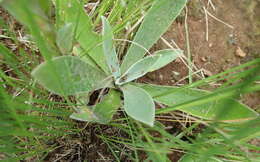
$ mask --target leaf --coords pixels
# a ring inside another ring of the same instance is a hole
[[[111,27],[109,23],[106,18],[102,16],[101,19],[102,17],[103,31],[102,29],[103,41],[103,49],[106,60],[107,63],[110,69],[110,70],[116,80],[121,75],[120,73],[119,60],[118,60],[116,51],[113,45],[113,32]]]
[[[81,121],[97,122],[102,124],[106,124],[111,121],[111,120],[113,116],[116,111],[121,105],[120,93],[115,90],[111,89],[107,95],[106,95],[102,101],[92,108],[84,107],[79,109],[79,112],[75,113],[73,113],[70,117],[70,118]]]
[[[63,54],[69,54],[71,52],[73,44],[73,39],[74,33],[73,28],[73,24],[69,23],[65,25],[60,29],[59,29],[57,33],[56,42],[60,50]]]
[[[85,52],[83,51],[85,50],[77,46],[74,46],[72,52],[74,55],[80,57],[81,59],[82,60],[88,64],[98,69],[100,69],[96,64],[94,60],[88,55],[86,55],[88,54],[84,55]]]
[[[126,71],[124,75],[117,79],[115,83],[118,85],[121,85],[136,79],[143,76],[150,71],[151,67],[158,61],[161,56],[157,55],[152,55],[154,56],[148,56],[140,60],[134,64]]]
[[[175,50],[170,49],[166,49],[164,50],[156,51],[154,55],[161,56],[156,62],[150,69],[150,72],[157,70],[165,66],[173,61],[182,54],[182,50],[175,49]]]
[[[183,105],[176,109],[184,112],[200,118],[210,120],[215,120],[218,116],[217,120],[227,122],[237,122],[255,118],[259,115],[251,109],[247,105],[242,104],[235,100],[230,98],[224,99],[217,99],[211,102],[193,106],[194,105],[187,106]],[[169,95],[153,98],[158,102],[169,106],[186,103],[192,100],[197,99],[210,93],[210,92],[202,90],[194,89],[187,89],[170,86],[147,85],[145,84],[133,84],[144,89],[153,97],[173,89],[177,90]]]
[[[144,90],[135,86],[127,84],[127,85],[122,86],[121,88],[123,92],[124,98],[124,109],[128,115],[134,119],[144,123],[150,126],[153,126],[154,122],[155,114],[155,105],[151,96]]]
[[[109,85],[109,81],[104,73],[94,68],[83,61],[80,58],[71,56],[62,56],[60,57],[55,57],[52,61],[43,63],[34,69],[32,73],[33,77],[43,86],[50,91],[57,94],[62,95],[72,95],[84,92],[88,92],[96,89],[105,87]]]
[[[102,40],[101,36],[94,32],[93,33],[94,30],[91,19],[85,12],[83,3],[76,0],[56,0],[55,3],[57,8],[59,8],[58,13],[58,15],[57,24],[68,23],[72,23],[74,27],[74,29],[76,28],[75,32],[75,36],[76,40],[89,56],[100,66],[103,71],[108,75],[109,71],[102,48],[102,47],[103,46],[99,44],[103,41]]]
[[[171,62],[179,56],[182,52],[181,50],[177,50],[165,49],[167,50],[156,51],[154,55],[145,57],[134,64],[126,71],[124,75],[117,79],[116,82],[117,85],[121,85],[136,79],[143,76],[147,73],[158,69],[166,65]]]
[[[146,15],[145,14],[144,20],[139,29],[133,41],[136,43],[131,45],[123,61],[121,68],[121,72],[123,73],[133,64],[142,58],[145,54],[147,49],[150,49],[152,46],[161,36],[164,33],[179,14],[184,7],[187,1],[188,0],[157,0],[149,10]],[[144,49],[137,46],[135,44],[138,44],[145,48],[145,49]]]

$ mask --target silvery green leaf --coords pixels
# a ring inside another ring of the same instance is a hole
[[[124,109],[128,115],[134,119],[146,124],[150,126],[153,126],[155,117],[155,105],[152,98],[146,91],[141,88],[131,85],[128,84],[121,87],[122,91],[123,91],[124,101]]]
[[[134,64],[126,71],[124,75],[117,79],[115,83],[118,85],[121,85],[136,79],[143,76],[150,71],[150,69],[157,61],[161,56],[157,55],[152,55],[154,56],[148,56],[140,60]]]
[[[208,120],[216,120],[216,117],[219,121],[228,122],[239,122],[254,119],[258,117],[258,113],[251,109],[247,106],[241,103],[236,100],[231,98],[217,99],[210,101],[206,103],[192,105],[192,101],[197,100],[202,97],[209,94],[211,92],[202,90],[190,88],[183,88],[171,86],[150,85],[146,84],[138,84],[132,83],[136,86],[142,88],[154,98],[154,100],[158,102],[168,106],[177,105],[183,105],[176,109],[197,117]],[[172,90],[172,93],[158,97],[155,97],[169,91]],[[228,112],[226,109],[226,104],[233,105],[228,107]],[[220,112],[222,114],[219,116]]]
[[[106,60],[107,63],[109,67],[111,72],[116,80],[120,75],[120,71],[119,62],[116,51],[113,45],[113,32],[111,27],[108,21],[105,17],[102,16],[101,19],[102,17],[103,31],[102,29],[103,41],[103,49]]]
[[[120,93],[112,89],[111,89],[107,95],[105,96],[104,97],[101,102],[96,105],[92,107],[83,106],[80,108],[79,108],[77,113],[73,113],[70,117],[70,118],[81,121],[95,122],[99,123],[104,124],[108,123],[112,118],[117,109],[121,106],[121,104]]]
[[[165,66],[173,61],[182,54],[182,50],[174,49],[166,49],[164,50],[156,51],[154,55],[158,55],[161,56],[150,69],[150,72],[153,71],[157,70]]]
[[[74,30],[73,25],[72,23],[67,23],[69,24],[65,24],[62,28],[58,30],[56,40],[56,42],[59,48],[63,55],[64,54],[69,54],[71,52],[73,44],[73,37],[74,35],[73,28]]]
[[[72,119],[80,121],[93,122],[97,122],[99,121],[97,116],[87,107],[79,109],[78,108],[78,112],[76,113],[71,114],[70,117]]]
[[[80,57],[82,61],[84,61],[88,64],[98,69],[99,69],[93,59],[87,54],[86,54],[85,50],[80,47],[76,46],[74,46],[72,52],[73,50],[73,54],[76,56]]]
[[[61,56],[53,59],[47,62],[41,64],[33,70],[32,75],[40,84],[50,91],[56,94],[63,95],[72,95],[92,91],[96,89],[105,87],[110,85],[110,81],[105,74],[101,71],[94,68],[82,60],[78,57],[70,56]]]
[[[55,0],[53,2],[58,9],[56,15],[59,19],[56,20],[56,24],[59,25],[64,23],[72,23],[74,27],[75,34],[75,38],[76,40],[79,44],[87,53],[86,54],[90,56],[99,66],[106,74],[109,74],[109,70],[103,53],[102,46],[98,45],[102,42],[102,37],[97,33],[93,31],[94,26],[93,25],[91,18],[86,13],[84,8],[84,4],[80,1],[76,0]]]
[[[180,14],[183,8],[185,7],[187,0],[156,0],[148,11],[144,18],[143,22],[139,28],[134,38],[133,42],[135,42],[136,43],[131,45],[125,57],[121,66],[121,73],[123,73],[127,71],[134,63],[141,59],[145,55],[147,51],[144,49],[150,49],[156,41],[160,38],[163,33],[167,31],[168,28],[179,14]],[[139,46],[135,45],[138,44],[145,48],[140,48]]]

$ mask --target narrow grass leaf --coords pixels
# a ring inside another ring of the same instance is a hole
[[[45,12],[47,8],[46,7],[45,5],[38,0],[21,0],[17,1],[13,0],[5,0],[0,4],[4,8],[20,22],[30,29],[33,38],[45,59],[49,59],[53,56],[55,56],[59,55],[56,48],[55,43],[55,32],[54,25],[50,24],[50,20],[48,16]],[[45,0],[50,2],[47,3],[51,3],[51,0]]]
[[[116,80],[116,84],[121,85],[134,80],[138,78],[143,76],[150,71],[151,67],[159,60],[161,56],[159,55],[152,55],[154,56],[149,56],[144,58],[140,60],[134,64],[126,71],[124,75],[123,75],[119,78]]]
[[[152,98],[146,91],[141,88],[131,85],[127,84],[129,85],[126,85],[121,88],[123,92],[124,100],[124,109],[128,115],[134,119],[146,124],[150,126],[153,126],[155,117],[155,105]]]
[[[164,33],[179,14],[184,7],[187,1],[188,0],[157,0],[149,10],[146,15],[143,22],[140,27],[133,41],[134,42],[142,46],[146,49],[150,49],[152,46],[161,36]],[[122,72],[124,72],[133,64],[144,56],[146,52],[147,51],[140,47],[133,44],[132,44],[129,49],[123,61],[121,68]]]
[[[197,117],[204,119],[211,120],[216,120],[228,122],[238,122],[242,121],[257,118],[258,114],[247,106],[231,98],[227,98],[225,99],[217,99],[213,101],[201,104],[186,106],[184,105],[176,108],[176,109]],[[152,85],[136,84],[140,87],[146,90],[153,97],[168,91],[169,89],[176,90],[171,93],[167,95],[159,97],[153,98],[158,102],[169,106],[182,104],[204,96],[205,95],[210,94],[210,92],[196,89],[182,89],[177,87]]]
[[[62,54],[69,54],[71,52],[73,44],[73,38],[74,34],[73,29],[73,24],[71,23],[67,23],[69,24],[65,24],[62,28],[58,30],[56,40],[56,42]]]
[[[79,112],[75,113],[73,113],[70,117],[70,118],[81,121],[95,122],[103,124],[107,124],[111,120],[113,116],[116,111],[121,105],[120,93],[114,90],[110,90],[108,94],[104,97],[102,101],[93,107],[91,108],[89,108],[85,106],[79,109]]]
[[[102,32],[103,38],[103,49],[106,60],[107,63],[109,67],[111,72],[116,80],[121,74],[120,73],[119,62],[115,48],[113,44],[113,32],[111,27],[108,21],[105,17],[102,16],[102,22],[103,28]]]
[[[185,156],[184,154],[178,162],[197,162],[199,160],[198,157],[190,154],[185,154]],[[210,158],[206,161],[204,162],[221,162],[223,161],[215,158],[212,158],[208,157]]]
[[[35,79],[43,86],[50,91],[56,94],[63,95],[72,95],[84,92],[88,92],[105,86],[107,81],[106,76],[103,72],[96,69],[89,65],[85,62],[80,59],[81,58],[70,56],[61,56],[53,59],[52,61],[43,63],[33,70],[32,74]]]
[[[183,53],[182,50],[174,49],[175,50],[171,49],[166,49],[164,50],[156,51],[154,55],[158,55],[161,56],[150,69],[150,72],[157,70],[165,66],[173,61]]]

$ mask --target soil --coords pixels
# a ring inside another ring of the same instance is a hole
[[[188,16],[187,23],[189,27],[189,35],[190,49],[192,57],[192,61],[199,70],[203,70],[205,76],[213,75],[256,58],[260,58],[260,0],[239,0],[213,1],[215,10],[209,5],[207,5],[207,1],[193,0],[188,4]],[[46,156],[45,161],[59,161],[63,162],[68,161],[115,161],[115,160],[108,147],[98,136],[104,134],[107,136],[120,136],[125,137],[128,136],[113,127],[96,125],[88,125],[86,128],[84,123],[79,122],[77,126],[84,130],[75,135],[54,141],[50,141],[50,145],[56,144],[56,149]],[[163,68],[147,75],[138,81],[143,82],[164,85],[180,85],[189,83],[187,78],[180,82],[180,80],[188,75],[188,67],[180,60],[176,60]],[[162,37],[174,47],[173,40],[187,55],[187,48],[185,30],[185,13],[183,12],[176,22],[173,23],[169,29]],[[256,109],[260,107],[260,93],[247,94],[243,102]],[[208,15],[208,42],[206,39],[206,19],[203,7],[206,7],[208,11],[217,18],[232,26],[231,28]],[[155,51],[161,49],[170,48],[160,39],[157,44],[150,51]],[[183,153],[174,152],[168,155],[172,162],[177,162]],[[175,130],[181,130],[181,126],[177,123],[170,123]],[[130,161],[123,152],[121,161]],[[145,158],[145,156],[141,151],[139,156]],[[120,146],[121,150],[130,151]],[[198,80],[198,77],[194,77],[194,80]],[[6,42],[7,46],[10,43]]]
[[[188,6],[188,16],[187,20],[189,36],[190,52],[192,56],[192,62],[197,68],[197,69],[202,71],[205,77],[216,74],[249,61],[256,58],[260,58],[260,1],[256,0],[249,2],[245,0],[237,1],[233,0],[219,1],[213,1],[215,10],[207,4],[205,0],[203,4],[198,0],[192,0]],[[168,65],[163,68],[148,74],[138,81],[149,83],[164,85],[180,85],[189,83],[187,78],[180,82],[179,80],[188,76],[188,68],[181,60],[177,59],[177,60]],[[162,36],[171,46],[176,47],[175,43],[187,56],[187,49],[184,12],[171,26],[167,32]],[[260,107],[260,93],[245,95],[247,96],[242,101],[255,109]],[[161,49],[170,48],[163,40],[159,40],[157,44],[151,49],[154,51]],[[207,8],[208,12],[232,27],[232,28],[216,20],[208,15],[207,21],[206,22],[205,13],[203,7]],[[208,20],[208,41],[206,38],[206,23]],[[194,76],[193,80],[198,80],[198,76]]]
[[[205,0],[203,4],[198,0],[192,0],[188,6],[188,16],[187,20],[189,36],[190,50],[192,57],[192,63],[196,66],[198,70],[202,70],[205,77],[213,75],[224,71],[228,69],[239,65],[256,58],[260,58],[260,1],[253,0],[249,2],[245,0],[237,1],[233,0],[219,1],[213,1],[216,10],[206,5]],[[176,60],[163,68],[148,74],[139,80],[139,82],[149,83],[163,85],[181,85],[189,83],[187,78],[180,82],[179,80],[188,76],[188,67],[180,60]],[[176,44],[187,56],[187,44],[185,26],[185,13],[183,13],[176,22],[174,22],[166,33],[162,36],[171,46],[176,47]],[[259,112],[260,108],[260,92],[248,94],[241,98],[242,102],[253,108]],[[151,49],[152,52],[170,47],[163,40],[159,40],[157,44]],[[205,13],[203,7],[205,7],[212,15],[233,27],[231,28],[208,15],[207,21],[206,22]],[[177,162],[182,155],[181,153],[174,152],[168,156],[173,162]],[[206,38],[206,23],[208,20],[208,41]],[[259,144],[260,140],[254,140],[254,144]],[[193,79],[198,80],[199,78],[195,76]]]

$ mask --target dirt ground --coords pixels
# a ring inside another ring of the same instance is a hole
[[[203,4],[198,0],[192,0],[188,6],[188,15],[187,20],[189,36],[190,51],[192,58],[192,62],[197,68],[197,70],[201,70],[205,77],[213,75],[224,71],[228,69],[239,65],[256,58],[260,58],[260,1],[255,0],[249,1],[244,0],[236,1],[238,0],[211,1],[214,3],[214,7],[207,5],[205,0]],[[161,69],[148,74],[139,80],[141,82],[165,85],[180,85],[188,83],[188,79],[184,79],[188,74],[188,68],[182,61],[177,60]],[[187,56],[187,45],[185,23],[185,13],[177,19],[177,21],[172,24],[170,28],[162,37],[172,46],[181,48]],[[241,98],[242,102],[253,108],[259,112],[260,106],[260,92],[252,94],[248,94]],[[160,49],[169,48],[169,45],[162,40],[159,40],[157,44],[153,47],[151,51],[155,51]],[[176,162],[183,155],[179,153],[173,153],[169,155],[171,161]],[[260,140],[253,140],[253,144],[259,144]],[[206,19],[204,7],[209,12]],[[198,80],[199,78],[195,76],[193,79]],[[184,80],[180,82],[182,78]]]
[[[245,0],[235,1],[237,0],[213,1],[213,8],[211,5],[207,5],[207,1],[193,0],[188,4],[188,15],[187,20],[189,37],[188,38],[193,63],[197,68],[197,70],[201,70],[205,77],[213,75],[224,71],[228,69],[239,65],[255,58],[260,58],[260,1],[256,0],[249,1]],[[140,80],[141,82],[145,82],[164,85],[179,85],[186,84],[189,79],[179,80],[185,78],[188,74],[188,69],[182,61],[177,60],[161,69],[147,75]],[[187,56],[187,46],[185,24],[185,12],[171,26],[169,30],[162,37],[172,46],[181,48]],[[259,108],[260,104],[260,93],[253,94],[248,94],[243,100],[243,102],[252,107]],[[154,51],[170,47],[162,40],[161,40],[151,49]],[[207,18],[203,6],[208,11]],[[194,76],[194,80],[199,80],[198,76]]]

